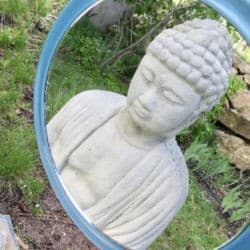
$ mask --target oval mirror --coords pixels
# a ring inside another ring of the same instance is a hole
[[[141,46],[131,47],[137,36],[130,27],[137,27],[138,32],[146,32],[145,23],[150,21],[144,16],[137,16],[133,13],[134,7],[123,2],[86,0],[82,1],[70,0],[51,30],[45,43],[38,65],[34,98],[34,114],[37,138],[41,157],[51,185],[68,214],[83,233],[101,249],[145,249],[151,245],[150,249],[169,249],[174,246],[182,248],[179,237],[193,238],[188,232],[198,230],[209,246],[213,248],[223,243],[227,238],[225,234],[221,233],[222,227],[211,206],[201,203],[206,197],[201,194],[193,176],[189,176],[192,195],[173,222],[175,223],[169,231],[164,232],[157,242],[153,243],[169,224],[183,205],[187,195],[188,185],[188,176],[184,158],[175,140],[175,135],[196,120],[200,114],[210,110],[226,90],[231,61],[231,46],[226,30],[216,22],[198,20],[183,24],[180,17],[173,21],[172,17],[180,6],[173,4],[173,8],[162,27],[163,32],[152,42],[151,34],[141,36],[147,46],[146,52]],[[233,14],[230,19],[248,40],[250,34],[245,32],[246,22],[240,22]],[[217,84],[212,75],[224,83],[208,90],[198,84]],[[210,1],[204,1],[219,11],[222,7]],[[196,216],[196,222],[192,224],[178,228],[180,224],[195,220]],[[191,247],[205,248],[198,240]],[[132,50],[137,51],[129,57],[122,56]],[[120,22],[121,18],[128,20],[129,26]],[[222,53],[222,59],[212,50]],[[214,213],[214,218],[202,215]],[[224,5],[221,13],[227,16]],[[119,50],[122,45],[128,49]],[[203,67],[198,73],[199,64]],[[180,25],[170,29],[174,24]],[[243,13],[245,8],[238,10]],[[218,67],[212,67],[215,63]]]

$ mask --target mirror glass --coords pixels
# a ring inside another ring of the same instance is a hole
[[[162,65],[151,55],[144,57],[145,49],[152,39],[151,35],[144,37],[154,26],[153,22],[159,21],[144,15],[140,15],[137,6],[132,7],[124,2],[106,0],[101,2],[75,23],[62,40],[51,65],[46,92],[46,110],[47,132],[52,155],[63,185],[69,196],[84,215],[99,230],[124,247],[130,249],[155,249],[200,249],[213,248],[221,244],[235,233],[234,225],[219,217],[204,190],[205,185],[197,183],[197,177],[190,173],[189,180],[189,194],[184,206],[182,207],[187,194],[188,184],[188,176],[183,156],[173,136],[198,117],[192,117],[201,97],[177,75]],[[165,28],[171,27],[193,17],[205,17],[216,18],[217,14],[207,7],[198,6],[195,14],[184,6],[176,16],[166,21]],[[161,17],[170,6],[170,0],[165,7],[159,3],[157,16]],[[154,91],[155,84],[169,83],[170,84],[158,86],[161,92]],[[140,38],[144,39],[140,46],[132,47]],[[185,142],[181,140],[186,137],[180,136],[179,139],[185,149]],[[145,89],[149,89],[148,94],[142,96],[141,92],[145,93]],[[172,166],[168,170],[165,166]],[[172,87],[171,82],[176,83]]]

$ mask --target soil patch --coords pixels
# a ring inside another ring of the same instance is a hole
[[[22,249],[52,249],[59,250],[57,249],[86,250],[98,250],[82,233],[74,224],[67,215],[57,199],[53,191],[49,188],[41,197],[41,204],[44,210],[44,214],[40,217],[35,217],[31,214],[20,193],[11,194],[12,197],[1,197],[0,206],[0,213],[7,214],[11,216],[12,221],[16,234],[27,247]]]

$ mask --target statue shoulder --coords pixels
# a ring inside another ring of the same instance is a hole
[[[99,90],[89,90],[80,93],[71,98],[55,115],[50,121],[47,126],[49,130],[55,124],[60,127],[69,120],[73,121],[80,117],[83,119],[85,119],[91,115],[98,117],[98,113],[102,116],[108,115],[111,112],[115,112],[119,110],[126,105],[126,97],[122,95],[115,93],[107,91]]]
[[[117,105],[122,105],[126,103],[126,97],[120,94],[115,93],[113,92],[101,90],[89,90],[80,93],[76,95],[72,98],[70,100],[66,105],[71,103],[74,104],[80,104],[84,106],[86,105],[89,106],[90,104],[96,106],[112,106],[116,104]]]
[[[78,133],[81,131],[88,131],[91,129],[93,129],[104,121],[118,112],[126,105],[126,97],[122,95],[115,93],[106,91],[98,90],[88,90],[80,93],[71,98],[55,115],[50,121],[47,125],[47,131],[50,144],[52,146],[59,137],[62,138],[62,136],[66,137],[65,142],[70,139],[68,137],[74,138],[72,134],[74,133]]]
[[[175,161],[178,161],[176,162],[184,164],[186,165],[185,161],[184,156],[178,144],[177,143],[175,138],[170,138],[172,139],[167,139],[165,143],[168,151],[170,152]]]
[[[166,145],[167,149],[171,156],[173,162],[175,166],[174,167],[177,173],[181,180],[182,185],[182,189],[186,196],[188,192],[188,178],[189,180],[188,170],[184,156],[178,144],[177,143],[175,138],[171,138],[173,139],[169,139],[166,141]]]

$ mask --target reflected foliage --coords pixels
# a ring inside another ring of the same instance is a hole
[[[103,72],[100,69],[98,63],[97,53],[101,50],[104,43],[104,38],[90,23],[88,19],[84,18],[73,27],[69,32],[60,47],[57,55],[53,63],[50,74],[47,90],[47,121],[49,121],[54,114],[73,96],[85,90],[94,89],[98,89],[107,90],[123,94],[126,94],[128,86],[118,79],[117,75],[112,70]]]
[[[188,198],[186,202],[180,211],[169,226],[165,231],[152,245],[149,249],[152,250],[179,249],[212,249],[216,247],[228,239],[225,233],[225,229],[226,225],[223,220],[218,220],[215,210],[215,207],[210,203],[207,200],[206,194],[201,191],[200,187],[194,177],[191,174],[190,179],[189,194]]]
[[[246,84],[233,75],[230,80],[230,84],[226,94],[222,99],[220,104],[216,105],[208,114],[204,116],[191,126],[183,131],[178,137],[180,143],[185,146],[186,150],[185,153],[185,157],[193,173],[199,176],[199,178],[206,182],[210,183],[212,189],[214,188],[223,192],[223,196],[219,197],[219,205],[223,207],[223,211],[225,217],[229,217],[231,221],[235,222],[235,226],[238,227],[250,219],[250,208],[249,199],[250,195],[249,188],[249,178],[247,174],[240,178],[240,173],[229,161],[227,156],[221,153],[215,141],[214,135],[219,114],[222,112],[222,104],[227,101],[228,97],[236,93],[243,88]]]
[[[88,20],[84,19],[70,30],[60,47],[51,69],[47,94],[47,121],[75,94],[88,89],[103,89],[120,93],[125,95],[128,86],[118,79],[129,78],[123,68],[129,65],[126,60],[118,64],[113,69],[107,68],[103,73],[99,68],[97,52],[101,53],[105,46],[108,34],[106,37],[89,24]],[[192,176],[191,178],[191,184],[189,197],[186,203],[171,225],[153,245],[150,249],[180,249],[186,246],[196,249],[206,249],[217,246],[227,239],[223,229],[224,225],[217,217],[212,206],[207,200],[206,196],[200,193],[200,188]],[[111,47],[109,53],[113,52]]]

